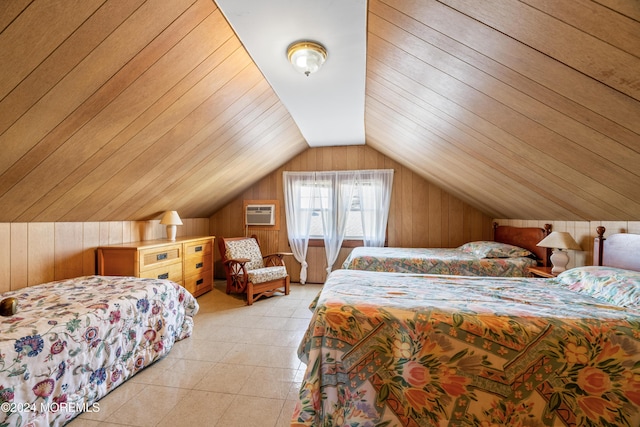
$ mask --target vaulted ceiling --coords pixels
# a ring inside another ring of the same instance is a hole
[[[0,221],[83,221],[148,219],[169,208],[178,210],[183,217],[207,217],[255,182],[309,147],[296,123],[213,1],[209,0],[5,0],[0,3]],[[365,143],[493,217],[568,220],[640,220],[640,3],[636,0],[368,0],[365,109]]]

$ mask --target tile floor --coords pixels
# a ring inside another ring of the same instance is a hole
[[[296,395],[306,366],[298,360],[296,351],[311,316],[308,306],[322,286],[291,284],[290,296],[276,296],[258,301],[249,307],[239,295],[227,295],[224,290],[224,282],[216,281],[214,290],[197,298],[201,308],[195,319],[194,333],[190,338],[177,342],[167,356],[133,377],[99,401],[99,411],[80,415],[66,425],[70,427],[159,426],[255,427],[275,427],[288,426],[294,408]]]

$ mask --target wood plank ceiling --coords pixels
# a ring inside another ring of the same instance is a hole
[[[211,0],[7,0],[0,2],[0,212],[1,222],[138,220],[155,217],[165,209],[177,209],[183,217],[208,217],[247,187],[308,148],[298,128]],[[439,0],[369,0],[365,129],[367,145],[400,162],[453,195],[494,217],[566,220],[640,220],[640,3],[635,0]]]

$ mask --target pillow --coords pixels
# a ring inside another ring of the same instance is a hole
[[[640,272],[611,267],[593,266],[585,266],[567,270],[561,273],[557,276],[557,280],[563,285],[574,291],[592,296],[606,301],[610,303],[621,307],[640,308]]]
[[[534,256],[531,252],[523,248],[503,243],[491,241],[476,241],[463,244],[458,248],[464,252],[472,254],[479,258],[501,258],[524,257]]]

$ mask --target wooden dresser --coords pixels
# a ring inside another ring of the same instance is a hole
[[[99,275],[116,276],[132,276],[146,278],[168,279],[182,285],[196,297],[211,290],[213,281],[213,236],[203,236],[199,237],[188,237],[178,238],[174,241],[164,240],[152,240],[126,243],[115,245],[97,247],[97,263]]]

